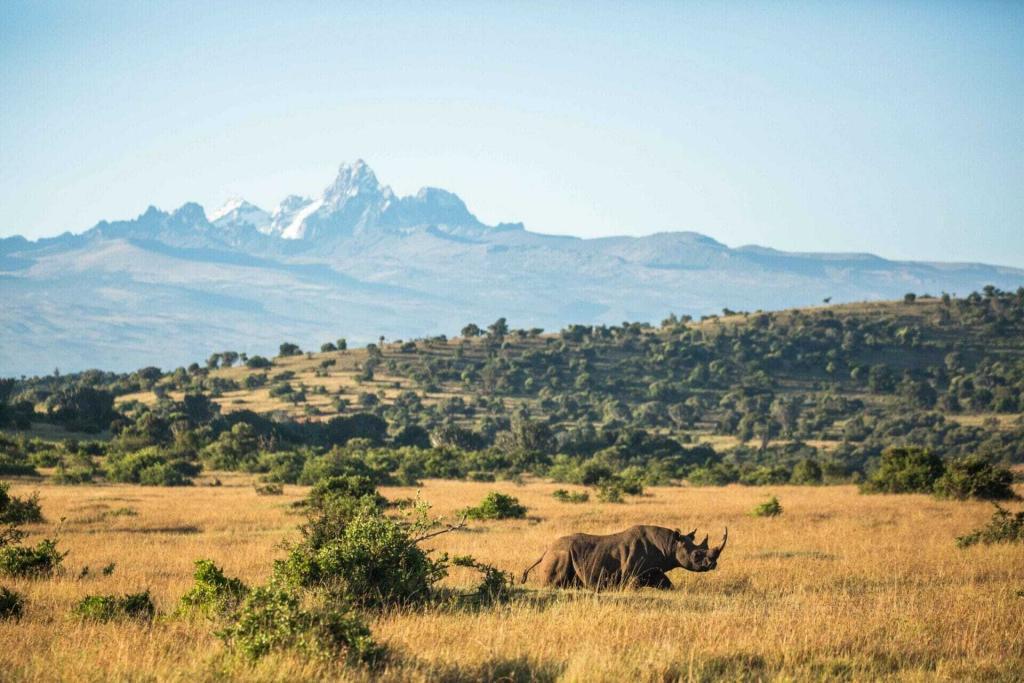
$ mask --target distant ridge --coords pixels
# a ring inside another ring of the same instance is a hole
[[[731,248],[697,232],[663,232],[644,237],[579,238],[532,233],[518,223],[483,225],[456,194],[428,186],[411,196],[399,197],[361,160],[341,166],[335,179],[316,197],[290,196],[271,211],[238,198],[210,214],[192,202],[169,212],[152,207],[133,220],[104,221],[83,233],[29,241],[19,236],[0,239],[0,284],[6,301],[0,312],[0,376],[98,368],[127,370],[158,362],[186,364],[220,347],[267,354],[286,338],[307,347],[345,335],[354,344],[384,336],[401,339],[453,331],[469,321],[488,322],[504,315],[517,326],[556,329],[569,323],[620,323],[625,320],[659,321],[671,312],[698,316],[728,308],[741,310],[772,309],[817,304],[827,297],[836,302],[900,298],[905,292],[966,294],[989,284],[1011,290],[1024,285],[1024,270],[979,264],[891,261],[869,254],[790,253],[753,245]]]

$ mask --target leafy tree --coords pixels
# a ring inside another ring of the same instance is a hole
[[[293,343],[288,342],[280,343],[278,356],[285,357],[301,355],[302,352],[299,346]]]
[[[934,489],[935,483],[944,474],[944,466],[941,458],[929,450],[915,447],[891,447],[883,451],[878,467],[861,487],[863,493],[931,493]]]

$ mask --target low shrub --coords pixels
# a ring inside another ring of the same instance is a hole
[[[777,497],[773,496],[769,500],[755,506],[751,513],[752,516],[761,517],[773,517],[782,514],[783,509]]]
[[[255,494],[261,496],[276,496],[283,495],[284,491],[283,485],[278,483],[267,483],[263,484],[258,484],[254,486]]]
[[[87,467],[77,466],[75,467],[59,467],[57,471],[51,476],[50,481],[53,483],[63,485],[75,485],[88,484],[92,483],[94,475],[94,469]]]
[[[687,481],[694,486],[723,486],[738,481],[740,476],[739,472],[736,467],[726,463],[715,463],[693,469],[687,477]]]
[[[914,447],[890,447],[883,451],[878,467],[861,487],[861,493],[932,493],[936,483],[944,473],[944,463],[940,457],[928,450]]]
[[[470,599],[474,604],[483,605],[488,605],[508,602],[514,594],[514,584],[512,576],[492,566],[478,561],[470,555],[452,557],[451,565],[474,569],[482,575],[481,581],[473,593],[461,597]]]
[[[211,560],[201,559],[195,561],[194,580],[193,586],[180,598],[177,614],[191,614],[198,613],[211,618],[224,616],[235,610],[249,592],[248,587],[239,579],[225,576],[222,570]]]
[[[975,455],[950,461],[946,466],[946,471],[935,483],[934,488],[936,496],[961,500],[972,498],[991,500],[1005,500],[1018,498],[1012,487],[1013,475],[1009,469],[997,465],[984,457]]]
[[[145,486],[162,486],[171,487],[192,485],[192,479],[173,463],[156,463],[139,471],[138,476],[138,484]]]
[[[359,475],[348,475],[344,476],[332,476],[318,481],[313,487],[309,496],[309,504],[314,507],[320,506],[327,500],[331,498],[349,498],[354,500],[369,499],[375,507],[383,508],[387,501],[379,494],[373,481],[370,477]]]
[[[384,651],[375,642],[365,621],[349,606],[342,604],[326,604],[322,601],[316,601],[311,605],[304,605],[303,600],[296,592],[275,586],[255,588],[240,606],[237,620],[226,628],[217,633],[231,648],[254,660],[274,651],[297,650],[308,656],[325,659],[341,659],[347,663],[368,663],[377,659]]]
[[[556,501],[567,503],[584,503],[589,501],[590,495],[586,492],[573,492],[563,489],[558,489],[551,494]]]
[[[464,509],[463,513],[467,518],[478,520],[491,520],[524,518],[528,509],[520,503],[515,497],[497,492],[490,492],[477,506]]]
[[[58,551],[56,547],[56,541],[52,539],[43,539],[34,548],[26,546],[14,545],[6,545],[0,546],[0,574],[12,577],[33,578],[43,578],[51,576],[58,571],[67,553]]]
[[[17,525],[29,523],[38,523],[43,521],[38,493],[34,493],[26,498],[20,498],[9,494],[9,484],[5,482],[0,482],[0,524],[13,524]]]
[[[956,539],[957,547],[964,548],[980,543],[985,545],[1001,543],[1017,543],[1024,542],[1024,511],[1013,513],[996,504],[996,509],[987,525],[969,534]]]
[[[148,591],[139,593],[122,595],[89,595],[83,598],[73,609],[74,614],[84,619],[99,621],[108,621],[124,618],[150,620],[155,616],[155,608]]]
[[[158,447],[148,447],[134,452],[125,454],[121,453],[109,455],[106,464],[106,477],[112,481],[155,486],[183,486],[192,484],[192,478],[198,474],[201,468],[197,464],[173,458]]]
[[[321,588],[334,595],[343,596],[357,607],[378,607],[410,604],[424,601],[430,597],[434,585],[446,575],[445,559],[433,560],[419,547],[414,531],[423,527],[414,522],[410,524],[384,516],[365,496],[356,506],[346,506],[347,499],[336,499],[323,509],[316,511],[309,522],[302,529],[306,540],[292,549],[286,559],[275,564],[275,578],[294,588]]]
[[[598,485],[597,496],[597,500],[604,503],[624,503],[624,491],[617,481],[607,481]]]
[[[11,619],[19,619],[23,613],[25,602],[24,597],[19,593],[12,591],[5,587],[0,587],[0,620]]]

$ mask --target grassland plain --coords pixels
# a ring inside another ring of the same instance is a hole
[[[375,636],[394,652],[391,661],[376,674],[278,655],[252,666],[228,654],[209,621],[159,618],[150,626],[130,622],[84,623],[71,615],[71,608],[84,594],[150,591],[159,610],[167,614],[190,585],[194,559],[209,558],[249,583],[265,579],[301,520],[288,505],[305,494],[303,487],[286,486],[285,496],[256,496],[249,476],[217,473],[224,485],[168,489],[119,485],[64,487],[20,481],[11,490],[20,496],[38,489],[48,523],[30,527],[34,538],[51,533],[60,518],[59,545],[68,552],[65,575],[52,580],[3,580],[29,600],[22,620],[0,622],[0,678],[6,681],[184,680],[292,680],[320,678],[402,680],[565,680],[569,681],[762,680],[1024,680],[1024,546],[994,546],[957,550],[954,539],[987,521],[992,505],[939,501],[926,496],[863,496],[853,487],[656,487],[624,504],[563,504],[550,496],[560,486],[534,480],[524,485],[427,480],[418,491],[438,515],[453,515],[494,489],[514,495],[529,508],[528,519],[483,523],[431,540],[437,551],[469,554],[518,575],[554,537],[575,531],[612,532],[641,522],[718,533],[728,525],[731,539],[717,571],[706,574],[671,573],[676,589],[614,592],[548,591],[533,585],[509,605],[476,611],[423,609],[390,612],[371,619]],[[780,497],[785,513],[772,519],[750,517],[749,510],[771,494]],[[474,577],[455,568],[447,582],[469,587]],[[415,496],[417,488],[383,488],[389,498]],[[115,561],[114,574],[104,577],[98,569]]]

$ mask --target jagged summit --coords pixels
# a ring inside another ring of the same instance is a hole
[[[465,204],[457,195],[441,189],[424,187],[415,196],[397,197],[389,186],[382,185],[373,171],[365,161],[359,159],[351,164],[342,164],[335,179],[317,199],[297,201],[291,196],[276,214],[288,220],[275,220],[273,230],[286,239],[318,239],[366,234],[377,230],[392,231],[424,226],[452,228],[485,228],[468,210]]]
[[[251,227],[262,233],[268,233],[271,222],[271,215],[262,209],[241,198],[233,198],[216,211],[209,215],[209,219],[212,224],[221,228],[240,228]]]

